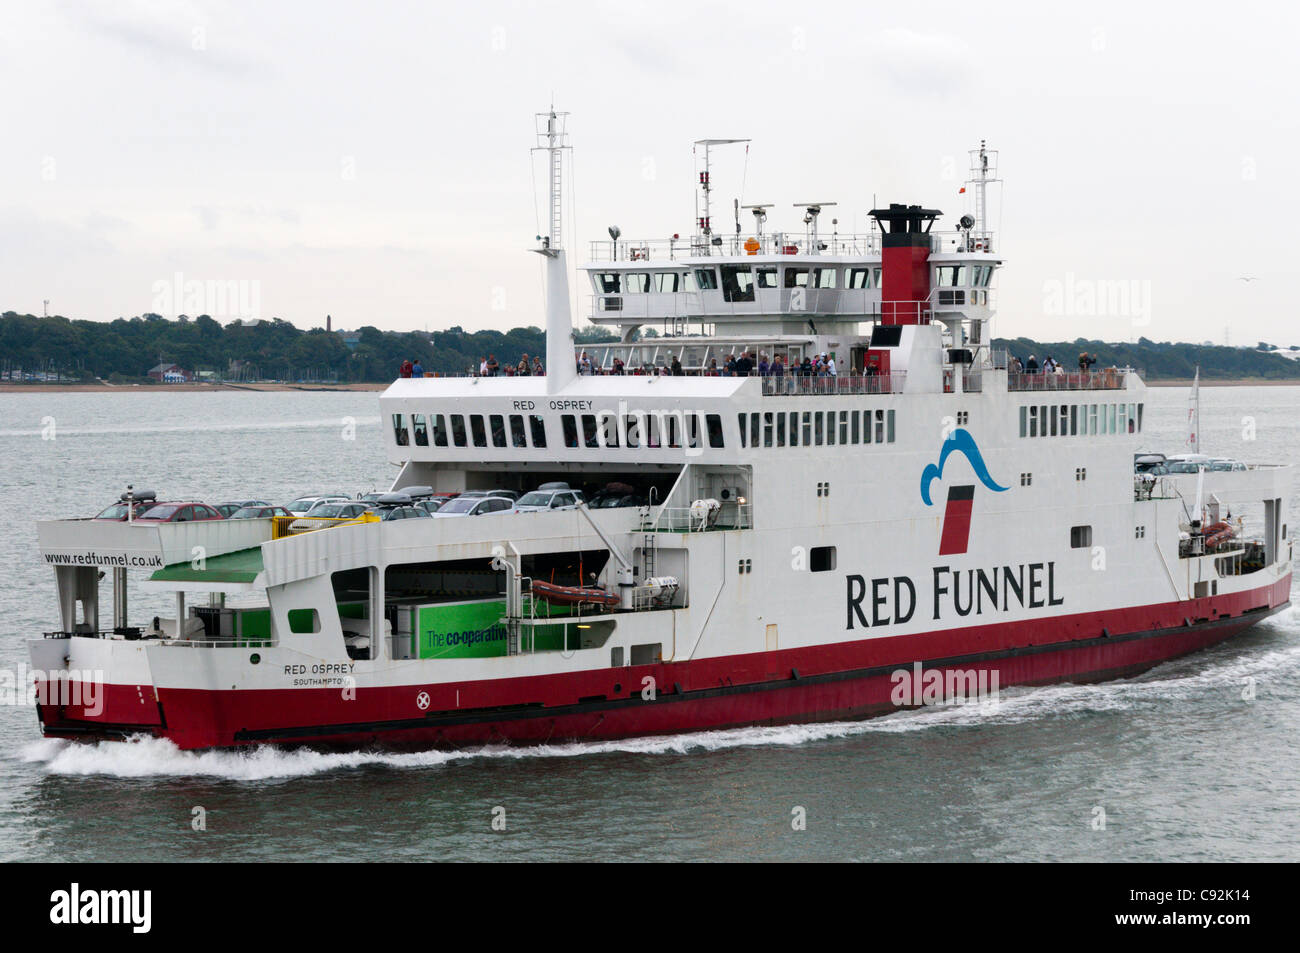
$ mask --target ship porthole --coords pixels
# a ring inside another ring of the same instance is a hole
[[[259,664],[261,660],[260,654],[256,653],[252,653],[250,656],[250,662],[253,664]]]

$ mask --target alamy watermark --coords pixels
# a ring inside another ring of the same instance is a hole
[[[261,319],[261,294],[260,281],[244,279],[186,279],[182,272],[176,272],[172,278],[155,281],[152,286],[153,299],[152,312],[167,317],[175,317],[181,314],[204,315],[220,320],[257,321]]]
[[[48,706],[71,706],[82,709],[85,716],[94,718],[104,712],[104,672],[97,670],[62,669],[54,671],[29,670],[24,662],[15,669],[0,669],[0,705],[33,707],[38,704]]]
[[[925,671],[918,660],[908,669],[898,669],[891,673],[891,702],[897,707],[979,704],[996,705],[999,701],[999,674],[997,670],[952,668],[941,670],[934,667]]]

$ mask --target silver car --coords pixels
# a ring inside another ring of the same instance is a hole
[[[533,512],[547,510],[560,510],[575,509],[582,500],[581,491],[567,488],[563,489],[540,489],[532,491],[523,495],[514,506],[514,512]]]

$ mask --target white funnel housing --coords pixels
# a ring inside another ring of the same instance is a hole
[[[549,161],[549,234],[543,238],[542,248],[535,250],[546,258],[546,393],[558,393],[577,376],[568,282],[567,263],[561,240],[562,206],[562,156],[566,147],[564,125],[565,114],[552,111],[538,115],[538,135],[540,144],[535,151],[547,151]]]

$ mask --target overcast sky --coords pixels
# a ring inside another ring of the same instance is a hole
[[[500,329],[542,323],[540,259],[526,252],[538,230],[532,115],[550,104],[570,112],[578,220],[565,236],[574,257],[615,222],[627,237],[689,234],[694,213],[695,138],[752,137],[751,151],[719,152],[714,177],[718,202],[775,202],[768,229],[801,229],[793,201],[836,201],[841,230],[865,229],[872,198],[940,207],[951,224],[965,209],[966,154],[982,137],[1001,152],[1002,187],[998,335],[1174,340],[1300,343],[1289,285],[1300,228],[1295,5],[1130,3],[1069,4],[672,2],[564,3],[107,2],[9,3],[0,8],[0,310],[55,313],[101,321],[155,310],[160,281],[240,281],[255,289],[261,313],[312,328],[332,313],[335,327]],[[1131,293],[1124,315],[1104,315],[1088,295],[1122,284]]]

